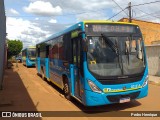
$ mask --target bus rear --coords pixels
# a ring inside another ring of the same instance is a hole
[[[144,43],[142,35],[140,29],[137,25],[126,23],[93,22],[89,22],[85,21],[84,24],[85,37],[84,35],[85,43],[87,45],[86,56],[83,63],[84,69],[84,79],[85,83],[84,88],[85,97],[84,104],[88,106],[92,106],[108,104],[129,102],[135,99],[143,98],[143,97],[147,96],[148,92],[148,70],[145,51]]]

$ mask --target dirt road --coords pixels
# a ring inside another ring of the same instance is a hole
[[[84,111],[88,111],[84,114],[93,115],[93,117],[67,117],[67,118],[72,120],[79,119],[83,119],[87,120],[90,119],[94,120],[99,119],[105,120],[106,119],[112,120],[113,119],[132,119],[134,118],[132,117],[127,118],[127,117],[122,118],[121,116],[120,118],[114,117],[102,117],[98,118],[98,116],[104,115],[109,113],[114,112],[113,114],[121,114],[117,111],[160,111],[160,96],[159,92],[160,90],[160,86],[158,86],[150,84],[149,87],[149,93],[148,97],[128,103],[121,104],[105,105],[107,106],[91,107],[87,108],[85,107],[75,100],[69,101],[65,99],[62,93],[62,91],[52,84],[50,84],[37,75],[37,73],[36,68],[27,68],[21,64],[19,62],[18,67],[18,68],[14,65],[13,69],[9,70],[6,71],[5,79],[4,84],[4,89],[1,93],[0,91],[0,96],[4,98],[0,100],[3,102],[9,105],[0,105],[0,111]],[[39,118],[44,120],[53,119],[66,119],[66,118],[62,117],[45,117],[43,118]],[[63,113],[66,114],[76,114],[76,112],[67,113],[63,112],[60,113],[56,113],[63,116]],[[152,117],[148,117],[146,118],[142,117],[139,119],[148,119],[152,119]],[[92,113],[88,112],[92,109]],[[137,117],[133,119],[138,119],[140,118]],[[6,99],[9,103],[6,103]],[[51,113],[47,113],[52,115],[54,115]],[[157,119],[159,118],[154,118]]]

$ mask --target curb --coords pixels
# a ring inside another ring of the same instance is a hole
[[[148,83],[151,84],[160,86],[160,82],[154,81],[150,81],[150,79]]]

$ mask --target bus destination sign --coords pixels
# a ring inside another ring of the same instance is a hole
[[[135,26],[127,25],[122,25],[118,24],[120,25],[116,24],[94,24],[88,27],[91,27],[89,29],[93,32],[98,32],[102,33],[105,32],[110,33],[108,32],[121,33],[135,33],[136,29],[135,31]]]

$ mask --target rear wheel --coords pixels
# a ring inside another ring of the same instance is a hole
[[[70,92],[68,79],[65,77],[64,80],[64,90],[63,88],[64,92],[64,95],[67,100],[71,100],[71,93]]]

